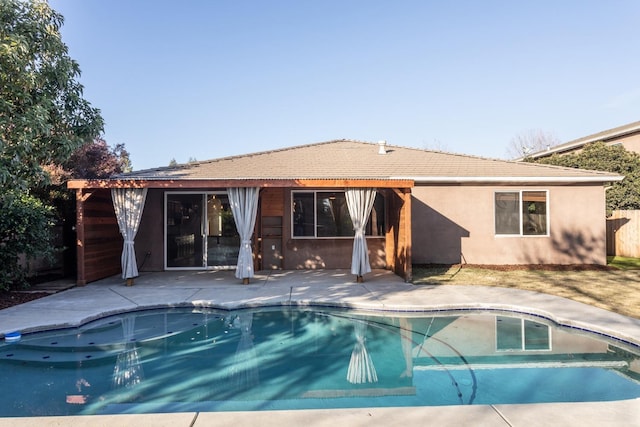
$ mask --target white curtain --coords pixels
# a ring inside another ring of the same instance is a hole
[[[131,188],[115,188],[111,190],[112,196],[113,204],[119,228],[124,240],[123,249],[121,258],[122,272],[122,278],[125,279],[133,278],[138,276],[137,264],[135,255],[134,240],[138,230],[147,194],[147,189]]]
[[[137,348],[135,340],[135,316],[128,316],[121,319],[123,331],[124,349],[118,354],[113,374],[112,381],[114,388],[118,388],[122,387],[129,388],[134,386],[142,382],[144,378],[144,374]]]
[[[367,322],[356,320],[354,323],[354,330],[356,341],[353,348],[347,374],[347,379],[351,384],[373,383],[378,381],[377,373],[374,365],[365,345],[365,339],[367,327]]]
[[[228,195],[231,207],[237,230],[240,236],[241,242],[238,258],[238,262],[235,277],[241,279],[247,279],[254,276],[253,259],[251,240],[255,224],[259,197],[259,187],[252,187],[248,188],[228,188]]]
[[[239,390],[245,390],[251,388],[259,383],[259,369],[257,353],[254,346],[252,329],[253,313],[248,312],[239,314],[232,324],[241,330],[241,336],[235,353],[232,371],[233,385]]]
[[[362,276],[366,273],[371,272],[368,253],[368,249],[365,237],[365,228],[375,200],[376,190],[371,188],[352,188],[346,190],[345,194],[348,208],[354,228],[355,233],[352,256],[351,273],[358,276]]]

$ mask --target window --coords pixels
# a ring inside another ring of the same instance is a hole
[[[525,319],[500,316],[496,316],[496,349],[499,351],[531,351],[550,350],[550,331],[548,326],[540,323]]]
[[[299,192],[292,192],[292,231],[293,237],[310,237],[317,238],[350,237],[354,236],[353,224],[348,209],[344,191],[321,191]],[[377,192],[372,212],[367,223],[366,236],[384,236],[384,222],[385,214],[384,197]]]
[[[495,235],[548,235],[548,214],[547,191],[535,191],[496,192],[494,204],[495,208]]]

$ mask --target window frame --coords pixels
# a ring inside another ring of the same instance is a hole
[[[531,319],[523,318],[515,318],[507,316],[498,316],[495,317],[495,334],[496,339],[495,343],[496,353],[521,352],[551,352],[553,349],[553,339],[552,328],[545,324]],[[500,346],[500,334],[508,332],[502,332],[500,323],[503,321],[519,321],[520,345],[517,347]],[[545,339],[546,343],[546,347],[539,347],[528,345],[528,337],[531,338],[530,327],[543,328],[546,333]]]
[[[346,199],[346,189],[317,189],[311,190],[305,189],[303,190],[291,190],[290,197],[290,235],[292,239],[312,239],[323,240],[332,239],[330,240],[338,239],[342,240],[353,239],[355,235],[343,236],[318,236],[318,214],[317,210],[318,206],[318,193],[340,193],[344,194]],[[306,235],[298,236],[294,235],[295,229],[294,216],[294,210],[295,194],[309,194],[313,194],[313,235]],[[378,192],[376,197],[382,197],[384,204],[384,223],[386,223],[386,199],[382,193]],[[385,238],[385,235],[376,235],[366,234],[365,238]]]
[[[544,237],[549,237],[551,225],[549,191],[548,189],[514,189],[512,190],[505,189],[501,190],[495,190],[493,193],[493,219],[494,237],[504,238],[505,237],[523,237],[527,238]],[[523,234],[523,194],[528,192],[532,193],[539,192],[543,192],[545,195],[545,211],[546,229],[544,234]],[[496,228],[496,217],[497,213],[496,206],[496,195],[502,193],[518,193],[518,212],[519,222],[518,233],[498,233]]]

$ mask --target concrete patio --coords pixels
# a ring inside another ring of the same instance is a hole
[[[230,309],[248,307],[288,305],[318,305],[377,310],[419,311],[470,308],[507,310],[543,316],[562,325],[586,329],[622,339],[630,346],[640,346],[640,321],[576,302],[543,294],[500,288],[473,286],[413,286],[388,271],[377,270],[366,276],[365,283],[355,283],[355,278],[346,270],[305,271],[258,272],[249,285],[244,285],[229,271],[192,271],[143,273],[130,288],[118,276],[63,291],[41,299],[0,311],[0,336],[16,330],[25,333],[54,328],[74,327],[103,316],[138,309],[179,306],[197,306]],[[599,426],[640,425],[640,398],[628,401],[548,404],[387,408],[254,412],[186,413],[135,415],[25,418],[0,418],[0,426],[86,426],[106,425],[135,426],[146,425],[169,426],[242,425],[256,422],[256,417],[260,416],[260,425],[272,426],[305,424],[310,426],[361,425],[403,425],[552,426],[566,425]]]

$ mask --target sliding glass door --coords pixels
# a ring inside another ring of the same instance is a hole
[[[235,268],[237,264],[240,245],[240,238],[235,223],[229,202],[227,194],[210,194],[206,195],[207,205],[207,214],[206,253],[205,266],[218,268],[225,267]]]
[[[165,269],[175,269],[236,268],[240,241],[226,193],[173,193],[167,192],[165,198]]]

